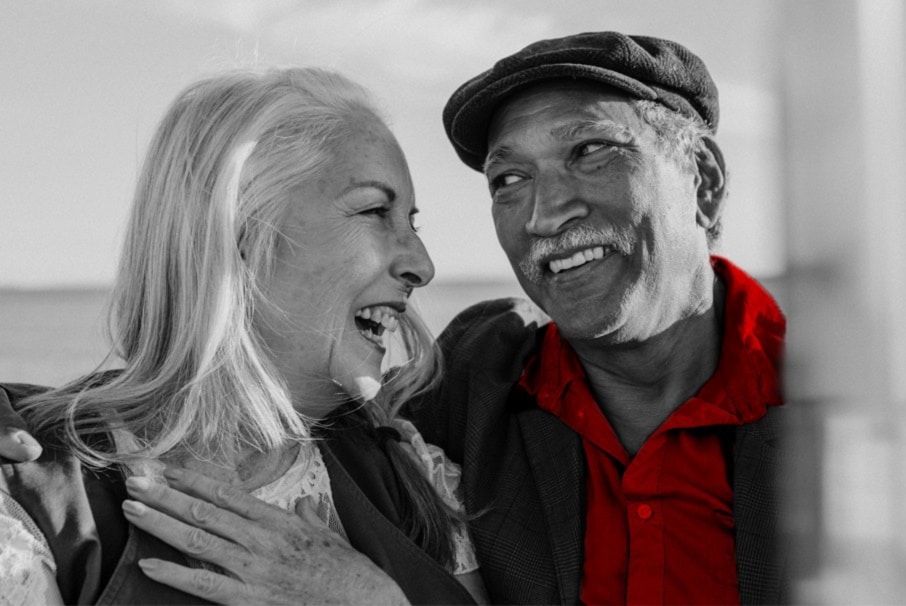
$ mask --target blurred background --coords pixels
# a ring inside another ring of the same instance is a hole
[[[296,0],[0,1],[0,380],[58,384],[92,369],[104,358],[102,308],[112,277],[135,176],[155,123],[178,91],[198,77],[227,68],[263,64],[318,65],[338,70],[372,89],[407,154],[415,182],[423,237],[437,267],[437,279],[418,298],[419,307],[435,332],[471,301],[521,292],[494,237],[485,180],[456,161],[442,130],[439,111],[454,88],[501,57],[539,39],[602,29],[672,38],[704,58],[721,91],[720,142],[732,174],[722,253],[765,282],[790,318],[786,383],[794,466],[787,470],[789,514],[784,523],[792,542],[796,603],[906,603],[906,439],[906,33],[906,4],[900,0],[579,0],[557,4],[542,0],[335,0],[328,2]]]

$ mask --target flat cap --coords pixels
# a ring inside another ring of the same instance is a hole
[[[719,118],[718,91],[702,60],[678,43],[653,37],[630,36],[615,32],[592,32],[536,42],[499,61],[491,68],[465,83],[453,94],[444,109],[443,119],[446,132],[462,162],[480,172],[487,153],[487,132],[494,112],[505,98],[519,89],[535,82],[552,79],[581,79],[594,81],[619,90],[637,99],[655,101],[683,114],[699,118],[715,133]]]

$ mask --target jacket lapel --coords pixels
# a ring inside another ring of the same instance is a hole
[[[741,604],[780,603],[784,598],[783,576],[785,551],[779,544],[778,521],[782,512],[782,453],[777,444],[780,433],[780,407],[769,407],[766,415],[756,423],[741,426],[737,429],[734,447],[734,518],[736,530],[736,555]]]
[[[465,589],[454,577],[410,540],[388,517],[397,518],[397,512],[393,511],[393,498],[387,492],[387,487],[378,480],[382,474],[375,462],[384,459],[372,449],[371,453],[359,443],[346,441],[338,435],[321,443],[323,458],[329,474],[334,503],[351,545],[369,558],[395,580],[412,603],[425,604],[473,604],[474,600]],[[360,486],[349,473],[347,466],[367,470],[368,485]]]
[[[542,506],[553,554],[561,601],[564,605],[578,603],[581,583],[585,524],[584,508],[585,486],[584,461],[579,436],[552,415],[534,406],[532,401],[533,407],[519,413],[518,418],[532,474]]]

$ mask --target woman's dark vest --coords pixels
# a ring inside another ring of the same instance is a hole
[[[158,558],[188,565],[186,558],[178,551],[128,523],[122,514],[121,503],[127,497],[122,474],[115,470],[94,471],[86,468],[64,449],[50,447],[50,441],[39,435],[45,445],[44,454],[37,462],[0,465],[0,489],[8,493],[22,505],[42,531],[48,541],[57,565],[57,581],[65,603],[95,604],[187,604],[207,602],[150,580],[136,564],[139,559]],[[455,578],[400,531],[400,489],[394,473],[377,440],[357,427],[331,431],[320,446],[330,478],[335,506],[352,546],[367,556],[397,582],[412,604],[457,604],[474,603],[469,594]],[[8,394],[12,402],[34,389],[25,386],[0,385],[0,401]]]

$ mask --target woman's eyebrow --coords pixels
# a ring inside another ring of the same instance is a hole
[[[354,190],[364,188],[373,188],[382,191],[387,197],[390,203],[396,202],[397,194],[395,190],[387,184],[380,181],[372,180],[366,180],[364,181],[355,181],[342,190],[340,195],[342,196]]]

